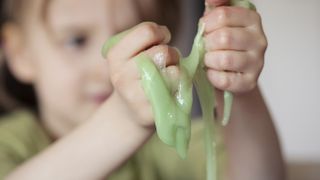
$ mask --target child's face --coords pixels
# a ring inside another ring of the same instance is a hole
[[[108,99],[113,90],[112,86],[108,77],[108,72],[106,62],[101,56],[100,50],[105,40],[113,34],[137,24],[140,20],[138,10],[133,0],[53,0],[49,3],[44,23],[39,18],[42,0],[35,0],[34,11],[30,11],[30,20],[26,28],[26,46],[28,54],[26,57],[32,64],[34,75],[32,82],[35,86],[39,100],[41,116],[52,126],[61,126],[61,122],[64,128],[70,129],[80,122],[87,119],[100,104]]]

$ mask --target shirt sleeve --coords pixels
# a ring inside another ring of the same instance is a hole
[[[0,179],[4,179],[4,177],[18,166],[36,154],[49,145],[50,142],[48,137],[32,115],[29,113],[20,111],[11,114],[0,119]]]

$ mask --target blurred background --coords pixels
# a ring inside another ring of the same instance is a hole
[[[268,105],[274,118],[274,121],[279,135],[287,165],[289,180],[320,180],[320,0],[308,0],[304,1],[296,0],[253,0],[258,10],[262,17],[265,31],[268,38],[269,46],[266,54],[265,67],[260,79],[260,85]],[[187,0],[184,9],[184,16],[188,21],[184,22],[183,27],[196,27],[197,17],[201,15],[203,1],[193,0]],[[194,33],[196,29],[184,28],[181,32],[180,36],[185,38],[185,34]],[[191,42],[187,43],[180,43],[180,47],[188,49]],[[194,11],[195,6],[198,10]]]
[[[284,154],[288,164],[288,171],[290,175],[290,180],[320,180],[320,77],[320,0],[314,0],[301,1],[297,0],[270,0],[266,1],[258,0],[254,0],[257,7],[263,18],[263,23],[269,42],[269,47],[266,56],[266,64],[260,80],[262,89],[272,113],[282,142]]]

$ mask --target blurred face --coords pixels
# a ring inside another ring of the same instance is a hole
[[[106,62],[101,56],[100,50],[105,40],[113,34],[139,23],[139,13],[133,0],[52,0],[48,5],[45,20],[41,21],[39,17],[43,8],[41,0],[33,0],[36,2],[33,8],[30,12],[30,20],[26,26],[26,45],[28,49],[28,56],[32,61],[35,71],[35,77],[33,83],[36,89],[39,101],[41,115],[45,124],[52,132],[56,137],[64,134],[81,122],[87,119],[97,108],[102,102],[107,101],[113,89],[108,76],[108,72]]]

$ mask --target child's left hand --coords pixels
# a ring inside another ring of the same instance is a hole
[[[204,60],[207,70],[207,74],[209,79],[213,86],[219,89],[229,91],[235,93],[243,93],[251,91],[256,87],[258,78],[262,70],[264,63],[264,54],[267,47],[267,41],[262,27],[260,15],[254,11],[239,7],[221,6],[222,7],[217,7],[210,11],[206,11],[206,14],[200,20],[205,23],[205,34],[204,36],[206,52]]]

